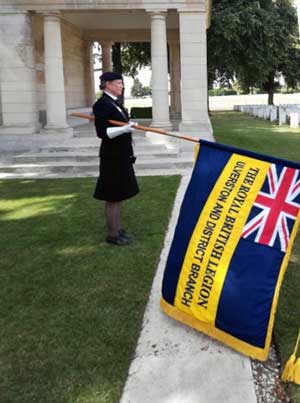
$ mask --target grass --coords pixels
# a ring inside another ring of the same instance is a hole
[[[212,120],[215,136],[219,142],[232,145],[294,161],[299,162],[300,158],[300,129],[291,129],[287,126],[280,127],[273,125],[266,121],[253,118],[241,113],[223,113],[213,113]],[[284,364],[293,351],[300,325],[300,251],[299,247],[300,233],[298,232],[295,241],[289,264],[284,279],[280,295],[274,330],[274,339],[281,357]],[[294,403],[300,403],[300,387],[290,383],[289,388],[290,395],[293,399]],[[300,356],[300,350],[297,355]]]
[[[294,161],[299,162],[300,158],[300,129],[291,129],[287,126],[272,125],[267,121],[260,119],[256,119],[245,114],[234,112],[216,112],[212,114],[212,122],[215,136],[219,142],[232,145],[250,150],[267,154]]]
[[[124,225],[138,240],[131,246],[120,249],[103,241],[105,232],[102,203],[91,198],[95,179],[36,180],[14,180],[0,181],[0,239],[1,261],[0,278],[1,282],[0,313],[0,402],[8,403],[109,403],[118,401],[135,347],[152,281],[157,264],[171,208],[179,181],[179,176],[140,178],[141,194],[123,204]]]

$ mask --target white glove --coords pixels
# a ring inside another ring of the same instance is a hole
[[[117,127],[110,127],[106,129],[107,136],[111,139],[112,139],[121,135],[125,133],[130,133],[134,131],[133,125],[130,123],[128,124],[123,126]]]

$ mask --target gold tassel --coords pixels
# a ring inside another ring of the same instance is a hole
[[[296,353],[298,349],[299,342],[300,336],[300,329],[298,335],[298,336],[293,354],[291,355],[286,364],[284,368],[283,372],[281,376],[281,380],[284,382],[293,382],[294,378],[294,374],[296,357]]]
[[[285,365],[283,372],[281,376],[281,380],[284,382],[288,382],[292,381],[294,365],[296,358],[295,354],[292,354]]]
[[[293,381],[295,383],[298,385],[300,385],[300,357],[299,357],[296,362],[294,366]]]

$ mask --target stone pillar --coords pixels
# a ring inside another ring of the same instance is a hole
[[[151,53],[152,75],[152,127],[158,127],[167,130],[171,129],[169,114],[168,76],[167,40],[166,29],[166,12],[157,11],[157,12],[150,12],[151,20]]]
[[[84,62],[85,70],[85,80],[86,84],[85,88],[86,92],[86,103],[88,107],[92,106],[95,101],[95,90],[94,69],[93,44],[93,42],[89,41],[85,42],[85,64]]]
[[[0,103],[1,107],[0,130],[0,134],[29,134],[36,133],[39,129],[38,117],[36,99],[36,86],[35,65],[33,53],[32,22],[31,14],[26,12],[6,12],[4,11],[0,13]]]
[[[169,43],[170,68],[170,76],[171,98],[171,113],[173,117],[180,117],[181,111],[181,105],[180,82],[180,59],[179,42],[175,41]]]
[[[194,133],[197,138],[202,138],[213,141],[212,128],[208,112],[207,69],[206,32],[206,14],[199,12],[179,12],[180,34],[181,79],[181,96],[182,120],[179,126],[179,131]]]
[[[111,55],[112,49],[112,42],[101,42],[102,58],[102,72],[112,71],[113,70],[112,63],[112,53]]]
[[[44,37],[45,59],[45,81],[46,103],[46,107],[47,123],[44,129],[47,133],[55,133],[59,132],[64,133],[72,133],[72,129],[68,125],[66,119],[66,111],[65,92],[63,66],[61,29],[60,17],[59,13],[53,12],[44,15]]]

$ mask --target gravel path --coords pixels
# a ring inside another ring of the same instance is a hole
[[[256,394],[258,403],[287,403],[291,401],[286,392],[286,387],[284,383],[280,381],[281,371],[281,364],[278,356],[274,346],[272,345],[270,349],[268,360],[264,362],[262,362],[255,360],[251,361]]]

